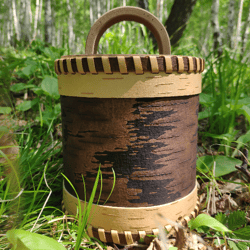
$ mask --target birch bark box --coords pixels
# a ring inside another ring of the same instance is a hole
[[[204,59],[188,56],[177,56],[171,55],[169,38],[165,28],[154,15],[144,10],[134,7],[121,7],[109,11],[97,20],[90,30],[86,43],[85,55],[69,55],[55,61],[55,70],[58,75],[59,91],[61,98],[63,134],[63,150],[64,172],[78,193],[83,208],[85,196],[82,175],[86,186],[86,198],[88,202],[100,166],[102,173],[102,191],[100,200],[97,205],[99,191],[94,201],[88,234],[104,242],[113,242],[117,244],[130,244],[149,235],[158,234],[156,219],[169,231],[171,224],[157,216],[158,212],[173,221],[180,221],[185,224],[198,213],[198,208],[196,182],[196,165],[199,94],[201,90],[201,73],[204,69]],[[159,55],[103,55],[96,54],[99,40],[106,29],[119,21],[135,21],[143,24],[151,30],[157,41],[159,49]],[[63,189],[63,197],[66,210],[71,214],[77,214],[77,200],[76,195],[70,184],[66,180]],[[111,191],[114,179],[113,170],[116,178],[114,190],[108,201],[104,204]]]

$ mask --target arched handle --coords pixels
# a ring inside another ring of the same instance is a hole
[[[159,50],[159,54],[171,55],[171,47],[169,37],[165,27],[163,25],[156,17],[149,12],[143,9],[136,7],[128,6],[126,7],[119,7],[111,10],[106,13],[102,16],[95,22],[91,28],[87,38],[85,50],[85,54],[96,54],[97,52],[98,44],[101,37],[106,30],[114,24],[123,21],[133,21],[138,22],[143,24],[152,32],[156,39],[158,44]]]

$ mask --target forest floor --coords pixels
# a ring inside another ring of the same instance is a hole
[[[213,217],[221,217],[225,220],[236,211],[244,211],[246,221],[239,228],[250,228],[250,196],[249,187],[250,175],[247,166],[249,165],[248,158],[248,153],[245,149],[241,156],[242,166],[234,166],[237,168],[235,172],[226,175],[219,179],[209,177],[205,178],[201,176],[199,170],[197,173],[198,192],[200,204],[200,209],[199,214],[207,214]],[[114,244],[109,245],[101,244],[93,239],[91,247],[87,238],[86,243],[82,242],[82,247],[87,248],[103,250],[106,246],[108,250],[116,250],[121,249],[125,250],[132,249],[140,249],[155,250],[172,249],[168,247],[174,246],[180,249],[249,249],[250,235],[248,240],[244,237],[241,239],[220,233],[219,230],[209,230],[204,227],[199,229],[198,232],[194,230],[190,230],[190,226],[184,225],[178,222],[173,225],[171,230],[165,234],[164,243],[157,238],[153,239],[151,243],[147,245],[140,243],[136,243],[132,245],[124,246],[118,246]],[[18,147],[11,147],[17,144],[15,137],[15,131],[10,132],[2,135],[0,142],[1,149],[4,154],[9,156],[9,159],[15,160],[19,153]],[[0,127],[6,126],[9,128],[26,126],[27,120],[10,119],[10,116],[2,115],[0,118]],[[224,154],[216,151],[210,152],[201,149],[199,145],[199,157],[206,155],[213,155]],[[243,242],[245,247],[232,248],[233,244],[236,246]],[[5,178],[10,174],[5,172],[0,179]],[[71,220],[73,216],[64,215],[65,222],[68,216]],[[1,164],[4,165],[5,159],[1,159]],[[58,131],[59,138],[62,134],[61,131]],[[237,221],[237,215],[232,219]],[[74,242],[74,237],[70,239]],[[67,249],[73,249],[71,247]],[[228,245],[230,241],[230,246]]]

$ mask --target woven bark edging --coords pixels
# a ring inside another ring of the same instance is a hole
[[[145,72],[150,72],[156,74],[160,72],[165,72],[167,75],[173,72],[184,73],[182,72],[195,73],[200,73],[204,71],[204,59],[188,56],[179,56],[161,55],[157,56],[147,55],[83,55],[74,55],[72,56],[63,56],[62,58],[55,61],[55,71],[58,75],[63,74],[74,74],[78,73],[83,74],[89,73],[94,74],[98,74],[99,72],[103,72],[106,74],[111,74],[115,72],[118,72],[122,74],[127,74],[133,72],[136,74],[142,74]]]

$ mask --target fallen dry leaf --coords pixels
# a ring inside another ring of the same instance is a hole
[[[240,183],[243,183],[243,181],[239,179],[235,179],[237,180],[234,180],[234,182],[238,182],[240,184],[234,183],[232,183],[228,182],[223,185],[220,189],[220,190],[222,194],[227,193],[232,193],[241,192],[243,187]]]
[[[146,249],[149,250],[161,250],[168,249],[168,248],[173,246],[173,245],[166,243],[164,243],[157,238],[155,238],[150,244],[148,248]]]

